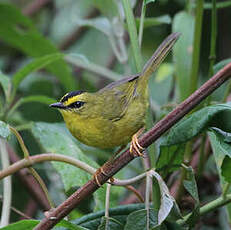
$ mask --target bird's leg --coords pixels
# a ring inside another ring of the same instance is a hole
[[[145,128],[141,128],[138,132],[133,135],[132,140],[130,146],[130,150],[129,150],[131,154],[135,157],[144,156],[142,152],[144,151],[144,148],[140,145],[138,141],[138,137],[143,133],[144,129]],[[135,154],[133,150],[133,148],[135,150]]]
[[[102,186],[99,181],[97,175],[98,177],[98,174],[102,173],[103,175],[108,176],[104,171],[102,167],[101,167],[94,173],[93,177],[99,187],[101,187]],[[127,145],[122,145],[113,155],[109,160],[108,162],[111,162],[126,146]],[[113,177],[109,179],[111,181],[109,182],[113,184],[114,179]]]

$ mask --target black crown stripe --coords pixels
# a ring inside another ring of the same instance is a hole
[[[70,92],[64,96],[62,97],[60,102],[62,102],[62,103],[68,100],[68,99],[77,95],[79,95],[85,92],[85,91],[80,90],[78,91],[74,91]]]

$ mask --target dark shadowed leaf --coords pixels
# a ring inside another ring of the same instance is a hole
[[[102,217],[100,226],[96,229],[99,230],[114,230],[123,229],[123,225],[118,221],[115,219],[108,217],[110,218]]]
[[[194,173],[192,167],[183,166],[186,171],[186,178],[183,182],[183,184],[185,188],[193,198],[195,201],[194,209],[191,216],[187,219],[187,223],[191,229],[194,225],[195,225],[200,215],[199,211],[200,207],[200,203],[199,198],[197,186]]]
[[[142,230],[147,229],[147,210],[143,209],[136,211],[128,215],[127,219],[127,223],[126,224],[124,230],[134,230],[134,228],[137,230]],[[158,219],[157,214],[158,216],[157,212],[152,209],[150,209],[149,215],[150,213],[149,220],[149,227],[151,228],[157,225],[158,223]]]
[[[160,147],[160,151],[159,158],[157,162],[157,168],[170,167],[172,161],[173,162],[179,164],[182,159],[182,143],[184,143],[196,136],[200,134],[201,132],[205,131],[210,127],[229,127],[230,123],[228,119],[223,119],[225,116],[229,117],[231,114],[231,103],[222,104],[206,107],[198,111],[183,119],[174,126],[170,131],[167,136],[163,138]],[[178,167],[174,167],[175,170]]]
[[[19,85],[23,80],[26,77],[32,72],[44,67],[48,65],[53,62],[63,58],[64,56],[63,54],[59,53],[55,53],[53,54],[45,55],[45,56],[38,58],[35,59],[28,64],[22,68],[14,75],[12,80],[14,88],[17,89]]]
[[[9,101],[11,90],[12,84],[11,86],[11,81],[9,77],[0,72],[0,83],[3,89],[7,103]]]
[[[41,57],[41,56],[53,53],[57,53],[58,49],[48,40],[43,37],[37,30],[30,19],[22,14],[15,6],[8,4],[4,3],[0,3],[0,19],[1,23],[0,30],[0,37],[3,41],[20,50],[24,53],[30,56],[35,57]],[[67,65],[63,60],[57,60],[51,64],[46,67],[49,71],[57,77],[65,88],[66,90],[70,90],[74,89],[75,83],[74,79],[72,78],[70,69]]]

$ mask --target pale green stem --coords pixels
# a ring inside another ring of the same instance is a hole
[[[144,23],[146,11],[146,5],[145,0],[143,0],[141,14],[140,20],[139,31],[139,37],[138,35],[139,41],[139,47],[141,48],[142,41],[143,35]]]
[[[30,172],[39,184],[41,187],[48,201],[51,208],[54,208],[54,204],[51,199],[49,195],[49,193],[47,188],[44,182],[37,172],[31,167],[28,168]]]
[[[141,72],[142,68],[142,57],[139,46],[138,39],[137,30],[134,16],[132,10],[130,0],[122,0],[124,10],[128,27],[129,36],[130,38],[132,50],[134,57],[135,63],[137,70],[137,72]]]
[[[212,5],[211,20],[211,34],[210,48],[209,65],[208,77],[210,78],[212,77],[214,73],[213,69],[216,58],[216,47],[217,29],[217,13],[216,4],[216,0],[212,0]],[[207,105],[209,105],[211,100],[211,96],[212,95],[208,96],[207,101],[206,99]]]
[[[11,205],[12,195],[12,185],[11,176],[7,176],[9,177],[4,178],[3,183],[3,198],[2,211],[1,216],[0,227],[4,227],[8,225],[9,224],[10,214]],[[2,165],[2,170],[4,170],[8,168],[10,164],[9,161],[8,153],[6,147],[6,143],[4,139],[0,138],[0,150]]]
[[[111,184],[109,183],[108,182],[106,192],[105,207],[105,217],[107,217],[108,219],[109,215],[110,201],[110,196]]]
[[[10,127],[11,132],[15,135],[17,139],[24,154],[25,159],[26,158],[29,158],[29,152],[25,145],[23,140],[21,136],[18,131],[14,128],[10,126],[9,129]]]
[[[203,6],[204,0],[197,0],[196,8],[195,27],[193,45],[192,63],[191,70],[191,74],[190,78],[191,82],[191,88],[190,93],[192,93],[197,89],[198,83],[199,64],[200,58],[200,49],[201,39],[202,29],[203,11]]]
[[[201,207],[199,212],[201,216],[213,211],[231,202],[231,194],[227,194],[226,197],[224,197],[222,196],[213,201],[209,202],[209,203]],[[189,213],[189,214],[183,217],[183,219],[177,221],[178,224],[180,225],[184,225],[192,214],[193,213]]]
[[[149,214],[150,204],[150,195],[151,187],[152,177],[148,171],[146,174],[146,184],[145,199],[145,208],[147,213],[146,222],[146,229],[149,229],[149,216],[150,212]]]

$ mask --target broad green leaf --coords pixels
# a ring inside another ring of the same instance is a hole
[[[186,189],[197,203],[198,205],[199,203],[199,198],[197,186],[194,173],[192,167],[188,167],[184,166],[184,170],[185,169],[187,173],[186,174],[186,178],[183,182],[184,186]]]
[[[102,217],[101,223],[99,227],[98,226],[97,230],[115,230],[122,229],[123,227],[123,226],[120,222],[113,218],[110,218]]]
[[[223,161],[221,169],[222,173],[222,175],[224,178],[226,182],[231,183],[231,176],[230,172],[231,166],[231,157],[230,157],[226,155]],[[231,145],[230,147],[230,154],[231,152]]]
[[[134,230],[134,229],[138,230],[142,230],[147,229],[147,210],[145,209],[140,209],[142,210],[135,211],[128,215],[126,224],[124,230]],[[150,213],[149,220],[149,228],[151,228],[157,226],[158,222],[157,212],[152,209],[150,209],[149,215]]]
[[[73,157],[86,163],[93,167],[98,168],[99,166],[92,160],[86,156],[78,146],[74,138],[66,129],[63,124],[53,124],[41,122],[38,122],[33,124],[32,132],[35,137],[39,143],[46,152],[57,153],[62,154]],[[77,186],[81,186],[85,184],[89,180],[93,177],[85,172],[83,170],[65,163],[57,162],[52,162],[52,164],[56,170],[60,173],[66,191],[73,187]],[[105,186],[103,186],[94,194],[96,205],[95,210],[104,209],[105,191]]]
[[[223,127],[230,128],[230,119],[229,119],[231,112],[231,103],[226,104],[222,104],[206,107],[196,112],[185,118],[176,124],[170,131],[166,137],[162,139],[160,146],[160,151],[159,158],[157,162],[157,168],[169,167],[169,163],[173,162],[173,160],[177,159],[176,163],[182,163],[178,160],[182,159],[177,152],[181,153],[182,147],[180,144],[184,143],[196,136],[210,127]],[[224,119],[225,116],[228,119]]]
[[[160,206],[158,211],[158,215],[157,224],[159,227],[162,223],[169,215],[174,206],[177,208],[177,205],[175,199],[171,196],[167,186],[164,181],[158,173],[154,171],[152,171],[151,175],[158,181],[160,192]]]
[[[190,88],[190,78],[191,68],[193,44],[194,26],[194,17],[190,14],[183,11],[178,13],[174,16],[173,23],[173,32],[181,32],[181,36],[173,48],[173,57],[175,64],[175,70],[178,87],[180,92],[179,96],[180,102],[189,96]]]
[[[19,85],[23,80],[26,77],[32,72],[42,68],[53,62],[63,58],[64,56],[63,54],[59,53],[55,53],[53,54],[49,54],[36,59],[32,61],[28,64],[22,68],[13,76],[12,80],[14,88],[17,89]]]
[[[19,221],[15,223],[14,223],[2,228],[0,228],[0,230],[33,230],[35,226],[40,222],[36,220],[22,220],[20,221]]]
[[[231,58],[223,60],[216,64],[215,64],[213,68],[214,72],[215,73],[216,73],[220,70],[225,67],[225,65],[229,64],[230,62],[231,64]]]
[[[193,198],[195,201],[195,206],[191,216],[187,219],[187,223],[191,229],[194,226],[198,219],[200,215],[199,211],[200,205],[199,197],[198,192],[197,186],[194,173],[192,167],[188,167],[184,166],[184,168],[186,171],[186,178],[183,182],[183,184],[185,188]]]
[[[213,129],[210,129],[209,135],[211,142],[212,147],[215,160],[219,174],[222,175],[225,181],[230,183],[231,181],[230,175],[231,159],[231,146],[229,138],[227,140],[227,133],[221,130],[216,128],[211,128]],[[224,184],[224,182],[222,179],[221,183]]]
[[[33,57],[40,57],[49,54],[58,52],[57,48],[48,40],[43,37],[37,30],[34,26],[30,19],[22,14],[15,6],[8,4],[4,3],[0,3],[0,19],[1,23],[0,30],[0,37],[3,41],[26,54]],[[67,91],[74,89],[75,83],[74,79],[72,78],[70,69],[67,65],[63,60],[57,60],[53,63],[49,64],[46,68],[59,79],[62,84]]]
[[[9,127],[9,125],[2,121],[0,121],[0,137],[3,138],[9,138],[9,137],[11,134]]]
[[[7,103],[9,101],[11,90],[12,84],[11,86],[11,81],[9,77],[0,72],[0,83],[3,89],[6,99]]]
[[[127,217],[130,213],[137,211],[144,208],[144,204],[143,203],[141,204],[134,204],[124,205],[118,206],[114,208],[110,208],[109,210],[110,216],[111,217],[115,219],[124,225],[126,223]],[[100,211],[98,212],[92,213],[72,221],[74,224],[83,226],[92,230],[98,229],[97,228],[101,222],[101,218],[104,217],[105,213],[105,211]]]
[[[218,173],[219,174],[221,187],[224,188],[227,182],[230,181],[230,176],[231,160],[230,162],[231,154],[231,149],[230,142],[225,142],[226,136],[222,135],[222,132],[218,132],[218,129],[213,128],[209,130],[209,137],[213,152],[213,154],[215,161]],[[231,206],[230,204],[226,206],[228,213],[229,219],[231,219]],[[230,193],[230,188],[229,191]]]
[[[64,220],[61,220],[57,225],[56,223],[56,227],[64,227],[68,230],[87,230],[89,229],[79,226],[78,226],[68,221],[63,219]]]

